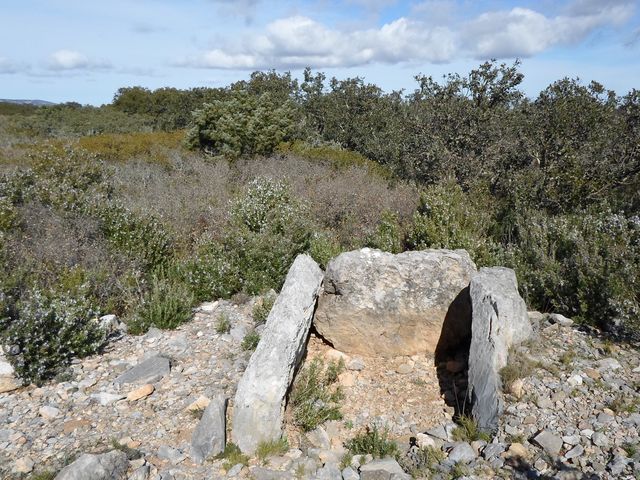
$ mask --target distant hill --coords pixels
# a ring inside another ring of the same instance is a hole
[[[55,105],[55,103],[47,101],[34,99],[33,100],[29,99],[0,99],[0,103],[8,103],[25,105],[42,106]]]

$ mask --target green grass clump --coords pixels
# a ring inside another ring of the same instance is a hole
[[[370,454],[375,458],[393,457],[397,459],[400,454],[397,443],[389,439],[387,429],[380,430],[376,425],[370,427],[366,427],[365,431],[357,435],[345,443],[347,450],[353,454],[365,455]]]
[[[225,448],[223,452],[214,457],[216,459],[222,459],[226,460],[223,464],[223,468],[227,471],[231,469],[234,465],[241,464],[247,466],[249,461],[249,457],[241,452],[240,448],[234,443],[230,442],[225,445]]]
[[[267,295],[263,297],[257,302],[252,311],[253,320],[255,325],[258,326],[265,323],[270,312],[275,302],[276,298],[274,295]]]
[[[320,359],[315,358],[298,374],[291,395],[290,400],[293,410],[294,424],[306,431],[310,431],[329,420],[340,420],[342,416],[339,403],[344,397],[342,392],[336,384],[339,374],[344,368],[344,362],[330,362],[326,367]]]
[[[256,349],[259,342],[260,338],[259,334],[254,330],[253,330],[246,334],[241,343],[241,348],[245,351],[252,351]]]
[[[34,474],[30,476],[30,480],[54,480],[57,474],[56,472],[52,471],[43,471]]]
[[[488,442],[491,440],[490,434],[482,431],[473,417],[466,415],[460,415],[457,419],[458,426],[453,430],[452,435],[454,440],[458,441],[473,442],[471,441],[482,440]]]
[[[445,458],[444,452],[440,449],[434,447],[428,446],[417,450],[413,455],[415,461],[411,462],[401,458],[403,468],[414,478],[431,478],[436,466],[442,462]]]
[[[216,324],[215,329],[216,333],[221,334],[226,334],[230,332],[231,326],[230,321],[228,315],[227,315],[223,313],[219,317]]]
[[[507,365],[501,369],[499,373],[502,381],[503,388],[508,390],[511,384],[516,380],[530,376],[533,372],[534,366],[530,359],[522,355],[510,350]]]
[[[264,441],[259,443],[256,450],[256,454],[257,458],[262,462],[260,463],[266,464],[268,457],[273,456],[282,455],[288,451],[289,447],[288,442],[286,438],[281,438],[277,440]]]

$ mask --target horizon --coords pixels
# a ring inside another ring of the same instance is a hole
[[[318,0],[267,2],[260,0],[190,0],[180,3],[173,0],[117,0],[109,5],[84,3],[77,0],[27,0],[4,8],[5,26],[0,34],[5,49],[0,50],[0,97],[8,99],[28,99],[98,105],[110,103],[119,88],[137,86],[151,89],[164,88],[222,87],[247,78],[254,71],[277,70],[300,78],[306,66],[335,78],[359,77],[388,91],[401,90],[411,92],[418,86],[413,77],[421,73],[438,79],[449,72],[464,75],[491,57],[509,65],[519,58],[524,79],[520,89],[531,99],[556,80],[579,77],[585,84],[595,80],[621,96],[640,85],[640,14],[637,0],[490,1],[450,0],[409,1],[397,0]],[[10,45],[20,45],[19,50],[12,50]]]

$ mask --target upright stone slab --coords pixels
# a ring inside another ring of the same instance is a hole
[[[191,445],[191,456],[195,463],[201,464],[208,457],[212,455],[216,455],[224,451],[226,440],[226,406],[227,400],[221,395],[219,395],[211,401],[205,410],[192,436]]]
[[[282,289],[268,317],[258,345],[250,360],[236,391],[234,406],[232,438],[244,453],[253,453],[260,442],[279,439],[282,434],[282,425],[285,397],[294,373],[305,351],[305,345],[323,276],[323,272],[313,259],[307,255],[299,255],[291,266]]]
[[[338,350],[352,354],[383,356],[394,356],[433,353],[438,349],[448,349],[470,336],[470,305],[466,288],[477,269],[465,250],[429,250],[406,252],[397,255],[366,248],[341,254],[329,263],[324,282],[324,290],[319,299],[313,326]]]
[[[472,308],[472,337],[470,346],[468,379],[470,396],[473,403],[472,412],[480,428],[485,431],[495,431],[498,426],[498,420],[503,408],[501,381],[499,372],[507,363],[509,348],[528,339],[532,334],[532,327],[528,317],[526,304],[519,294],[515,272],[511,269],[499,267],[481,269],[472,279],[470,285],[470,293]]]

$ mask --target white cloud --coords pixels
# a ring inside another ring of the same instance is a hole
[[[267,25],[261,33],[248,35],[235,43],[223,44],[217,48],[177,62],[181,66],[222,69],[298,68],[308,66],[315,68],[348,67],[372,64],[431,63],[442,63],[461,58],[481,58],[530,57],[557,45],[577,43],[600,27],[620,25],[633,16],[633,0],[575,0],[561,15],[551,16],[526,8],[486,12],[466,21],[455,21],[450,0],[428,0],[414,6],[412,18],[401,17],[377,28],[342,30],[329,27],[308,17],[299,15],[279,19]],[[395,0],[349,0],[353,2],[373,7],[393,3]],[[247,0],[243,3],[253,3],[258,0]],[[435,22],[435,18],[448,20]]]
[[[77,51],[72,50],[62,49],[51,54],[49,58],[48,67],[51,70],[61,71],[70,70],[84,70],[107,69],[111,67],[109,63],[103,60],[96,60],[88,58],[87,56]]]
[[[279,67],[284,68],[296,68],[310,65],[317,68],[324,67],[338,67],[362,65],[376,62],[395,63],[415,61],[444,62],[449,61],[455,50],[452,33],[446,28],[424,29],[423,24],[402,17],[377,29],[368,29],[345,32],[329,28],[322,24],[304,16],[294,16],[277,20],[268,25],[263,34],[246,38],[242,44],[223,49],[214,49],[199,56],[181,61],[179,65],[226,69],[249,69]]]
[[[599,1],[598,5],[592,0],[582,0],[574,3],[566,15],[561,15],[551,18],[532,10],[523,8],[515,8],[509,11],[490,12],[482,14],[467,24],[463,31],[463,46],[477,58],[498,57],[529,57],[556,45],[578,43],[597,28],[608,25],[618,25],[629,19],[633,12],[633,6],[630,2],[612,1]]]

